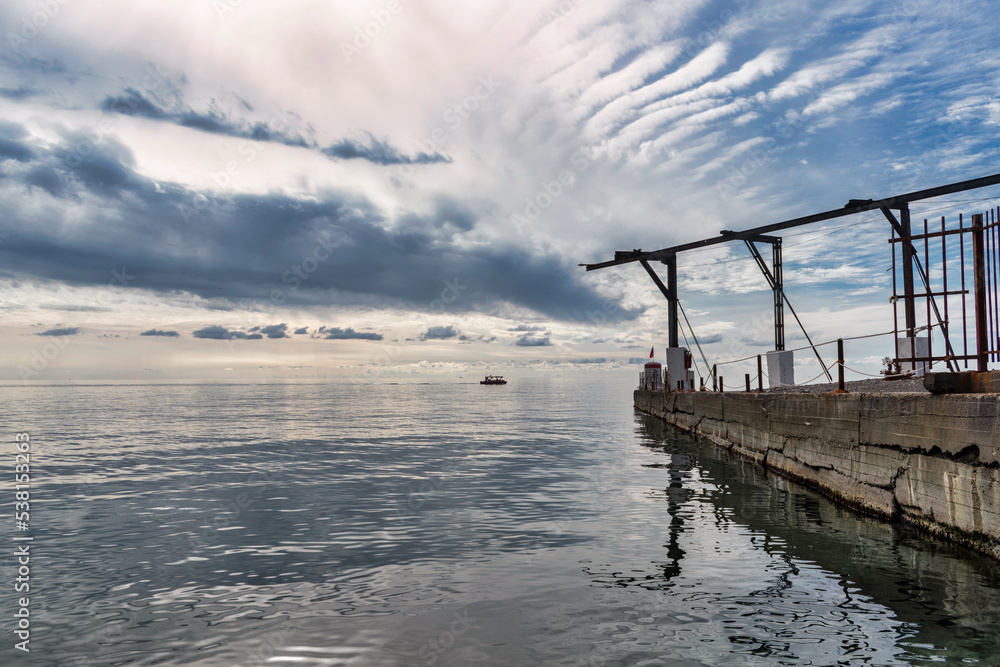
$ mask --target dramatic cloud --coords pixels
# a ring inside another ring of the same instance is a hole
[[[267,326],[259,328],[259,332],[271,339],[289,338],[287,333],[288,327],[284,322],[280,324]]]
[[[525,334],[516,341],[515,345],[521,347],[532,347],[551,346],[550,338],[548,336],[539,338],[540,337],[533,337]]]
[[[357,332],[352,328],[349,327],[345,329],[321,327],[318,333],[325,334],[324,338],[328,340],[364,340],[379,341],[383,340],[383,335],[376,333],[371,333]]]
[[[431,327],[425,332],[421,334],[420,339],[423,340],[445,340],[458,336],[459,332],[454,326],[448,325],[446,326],[435,326]]]
[[[342,140],[322,150],[324,154],[332,158],[344,160],[363,159],[378,165],[404,165],[446,163],[451,163],[451,159],[436,152],[432,153],[421,152],[411,156],[402,153],[385,142],[369,135],[367,145],[347,139]]]
[[[230,330],[224,327],[217,325],[211,325],[192,332],[193,337],[201,339],[226,340],[242,339],[247,340],[259,340],[264,337],[259,333],[248,333],[237,330]]]
[[[366,142],[349,139],[342,139],[320,150],[315,140],[300,135],[287,133],[281,126],[287,125],[289,121],[282,116],[273,117],[270,123],[260,122],[249,123],[237,121],[219,112],[199,113],[185,107],[177,111],[168,111],[152,101],[135,88],[129,87],[120,95],[106,97],[100,108],[107,112],[173,123],[179,126],[213,134],[318,150],[329,158],[340,160],[362,159],[380,166],[401,165],[422,165],[440,163],[451,163],[452,159],[437,152],[419,152],[413,155],[408,155],[369,133]]]
[[[43,336],[51,336],[56,337],[77,335],[80,331],[78,327],[68,327],[64,328],[52,329],[36,334],[36,335]]]
[[[129,86],[122,95],[106,97],[101,107],[106,112],[145,118],[151,120],[164,121],[203,132],[264,142],[280,143],[286,145],[307,148],[315,148],[315,143],[301,136],[287,134],[281,129],[262,122],[248,124],[235,121],[218,112],[199,113],[182,106],[178,111],[166,111],[136,89]],[[286,120],[280,117],[273,119],[279,124],[285,124]]]
[[[167,337],[179,337],[179,333],[175,331],[167,331],[154,329],[150,329],[141,333],[140,336]]]
[[[308,327],[302,327],[294,330],[294,334],[299,335],[304,335],[309,333]]]
[[[603,308],[603,301],[565,257],[528,253],[504,242],[465,247],[458,234],[475,229],[475,214],[450,198],[439,198],[430,212],[405,214],[405,228],[388,229],[383,212],[361,195],[330,191],[318,197],[300,198],[282,194],[232,195],[199,192],[165,182],[154,182],[135,172],[132,152],[112,139],[95,146],[85,137],[66,135],[64,143],[35,151],[18,139],[7,149],[26,160],[25,168],[8,174],[0,186],[35,185],[45,191],[42,200],[10,199],[3,223],[10,235],[0,247],[0,258],[9,272],[77,285],[107,285],[107,272],[127,258],[137,275],[131,286],[161,292],[185,291],[203,297],[306,305],[370,303],[406,304],[427,309],[447,289],[447,308],[459,312],[486,310],[503,301],[561,319],[583,319]],[[41,225],[35,221],[35,206],[48,206],[49,218]],[[48,186],[38,185],[41,170],[52,173]],[[635,318],[640,311],[619,311],[623,319]],[[8,137],[23,131],[7,125]],[[86,145],[86,155],[75,149]]]

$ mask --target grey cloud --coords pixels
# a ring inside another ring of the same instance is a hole
[[[447,326],[435,326],[431,327],[425,332],[420,335],[420,340],[442,340],[456,337],[459,333],[454,326],[449,325]]]
[[[551,346],[550,338],[548,336],[540,338],[525,335],[518,339],[515,345],[522,347],[530,347]]]
[[[102,111],[166,122],[208,133],[307,148],[316,148],[315,143],[301,136],[289,134],[261,122],[251,123],[242,123],[235,121],[216,111],[202,113],[183,106],[176,110],[168,110],[152,101],[135,88],[128,87],[122,95],[106,97],[101,106]]]
[[[288,327],[285,323],[274,325],[259,328],[260,333],[272,339],[289,338],[287,333]]]
[[[92,306],[69,304],[45,304],[39,306],[39,308],[49,310],[75,312],[111,312],[110,308],[96,306]]]
[[[368,139],[368,145],[349,139],[344,139],[323,149],[322,153],[331,158],[343,160],[363,159],[378,165],[404,165],[443,163],[451,163],[452,159],[437,152],[431,153],[420,152],[414,155],[408,155],[401,152],[387,143],[369,134]]]
[[[23,86],[16,88],[0,88],[0,97],[15,100],[23,100],[34,96],[38,94],[38,92],[32,89]]]
[[[514,327],[508,328],[507,331],[513,332],[530,333],[539,332],[544,330],[544,327],[538,326],[534,326],[525,324],[521,324]]]
[[[302,327],[294,330],[294,334],[298,335],[302,335],[307,334],[309,333],[308,328],[309,327]]]
[[[510,244],[468,244],[461,242],[462,230],[475,227],[475,212],[461,203],[442,197],[429,214],[404,216],[417,223],[391,227],[370,200],[356,194],[328,190],[308,199],[279,194],[231,195],[197,191],[167,182],[154,182],[133,170],[134,158],[125,147],[111,140],[92,146],[84,156],[71,148],[86,137],[67,135],[63,145],[38,151],[23,168],[9,170],[0,182],[0,194],[5,204],[0,231],[10,233],[0,246],[0,260],[9,276],[56,281],[72,285],[108,285],[111,270],[126,266],[135,279],[128,286],[167,294],[188,293],[207,299],[206,307],[227,310],[253,303],[330,307],[335,305],[415,308],[430,311],[448,285],[452,299],[443,306],[451,312],[488,312],[499,304],[515,304],[556,319],[590,321],[592,313],[605,314],[604,298],[584,283],[579,271],[567,258]],[[50,207],[53,213],[38,220],[34,198],[55,197],[68,205]],[[294,271],[306,259],[315,260],[315,269],[303,280]],[[634,320],[639,311],[617,311],[618,320]],[[7,125],[5,136],[15,136],[21,129]],[[23,185],[38,185],[24,194]]]
[[[36,157],[34,151],[25,143],[20,141],[26,137],[26,133],[21,126],[6,122],[0,121],[0,163],[6,160],[14,160],[22,163],[31,161]]]
[[[175,331],[167,331],[154,329],[150,329],[141,333],[140,336],[167,337],[179,337],[179,333]]]
[[[263,338],[263,335],[259,333],[248,333],[237,330],[230,330],[224,327],[217,325],[211,325],[192,332],[194,338],[220,340],[232,340],[236,339],[249,340],[259,340]]]
[[[154,102],[137,89],[129,87],[120,95],[106,97],[101,105],[103,111],[170,123],[207,133],[318,150],[329,158],[340,160],[362,159],[381,166],[398,165],[419,165],[452,162],[451,158],[436,152],[431,153],[421,152],[411,155],[404,153],[383,140],[378,139],[369,133],[367,143],[346,138],[321,149],[314,139],[288,133],[263,122],[244,123],[231,119],[219,111],[199,112],[183,106],[176,110],[168,110]],[[243,107],[249,109],[249,105],[244,102]]]
[[[356,332],[354,329],[349,327],[345,329],[337,328],[331,328],[321,327],[319,332],[325,334],[325,339],[330,340],[366,340],[379,341],[383,340],[383,335],[376,333]]]
[[[56,337],[77,335],[80,331],[78,327],[68,327],[64,328],[51,329],[37,334],[35,334],[41,336],[49,336]]]

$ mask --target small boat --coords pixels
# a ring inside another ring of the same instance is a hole
[[[479,382],[483,385],[504,385],[508,383],[504,380],[502,376],[491,376],[487,375],[485,379]]]

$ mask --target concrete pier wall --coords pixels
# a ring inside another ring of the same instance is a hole
[[[634,395],[635,408],[749,458],[779,473],[821,491],[843,505],[879,517],[911,523],[940,536],[972,546],[1000,560],[1000,397],[996,394],[877,394],[713,393],[708,392],[668,393],[637,390]]]

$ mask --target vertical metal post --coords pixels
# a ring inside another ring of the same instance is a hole
[[[713,391],[718,391],[718,382],[717,369],[717,365],[713,365],[712,370],[712,379]]]
[[[846,392],[845,387],[845,370],[844,366],[845,362],[844,356],[844,348],[843,339],[838,339],[838,392]]]
[[[725,391],[724,388],[723,376],[719,376],[719,391],[720,393]]]
[[[906,334],[908,338],[914,338],[916,325],[914,277],[913,268],[916,252],[912,244],[911,236],[912,236],[910,211],[908,204],[903,204],[900,209],[900,225],[905,235],[901,244],[903,248],[903,279]],[[911,358],[915,356],[915,340],[911,345]]]
[[[968,369],[968,345],[966,289],[965,248],[965,232],[963,214],[959,213],[959,244],[961,276],[961,290],[962,322],[963,354],[964,358],[963,360],[964,368]]]
[[[763,392],[763,380],[762,363],[762,359],[761,355],[757,355],[758,377],[758,392]]]
[[[751,377],[749,373],[748,372],[745,376],[746,387],[746,391],[748,394],[751,390]]]
[[[785,332],[783,308],[784,304],[783,285],[783,271],[781,239],[780,237],[772,241],[772,268],[774,284],[773,288],[775,321],[775,351],[781,351],[785,350]]]
[[[929,250],[929,240],[928,235],[929,231],[928,220],[924,218],[924,263],[926,275],[925,278],[925,286],[927,295],[926,302],[926,307],[927,311],[926,316],[928,344],[926,368],[929,369],[933,366],[933,330],[931,316],[931,309],[934,299],[932,295],[931,282],[931,270]]]
[[[986,310],[986,278],[984,242],[983,215],[977,214],[972,218],[975,289],[976,332],[978,371],[985,373],[988,369],[988,340]]]
[[[669,347],[674,348],[679,347],[679,335],[678,312],[677,302],[678,298],[677,264],[676,259],[676,255],[669,255],[665,262],[667,266],[667,282],[671,297],[668,302],[668,329]]]

